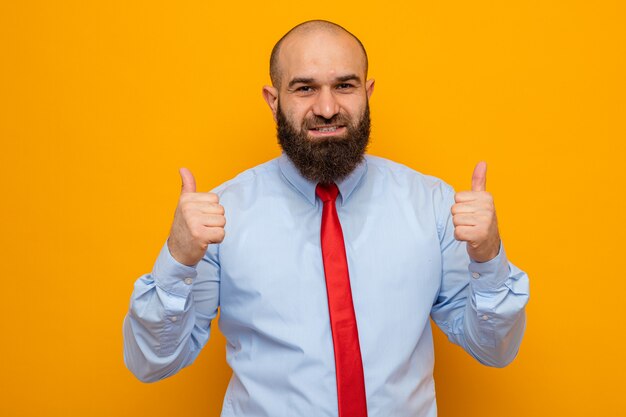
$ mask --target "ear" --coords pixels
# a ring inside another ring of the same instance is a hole
[[[365,86],[368,99],[370,98],[373,93],[374,89],[375,81],[374,79],[369,79],[368,81],[367,79]]]
[[[278,91],[275,87],[265,85],[262,90],[263,97],[266,102],[270,108],[272,112],[274,120],[275,121],[277,120],[278,98]]]

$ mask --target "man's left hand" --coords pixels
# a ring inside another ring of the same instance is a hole
[[[487,167],[485,162],[479,162],[475,167],[472,178],[472,191],[463,191],[455,193],[455,203],[451,209],[455,230],[454,235],[457,240],[467,242],[467,250],[470,257],[477,262],[486,262],[494,258],[499,253],[500,245],[500,239],[492,194],[486,191],[486,171]]]

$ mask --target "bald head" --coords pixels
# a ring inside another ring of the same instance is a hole
[[[363,45],[359,39],[340,25],[324,20],[312,20],[297,25],[288,32],[277,42],[272,51],[270,59],[270,75],[273,86],[280,89],[282,76],[281,59],[281,52],[283,45],[299,38],[311,36],[315,36],[320,34],[340,36],[348,36],[353,40],[362,53],[362,58],[366,77],[367,74],[368,62],[367,54]]]

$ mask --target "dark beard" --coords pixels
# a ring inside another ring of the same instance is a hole
[[[317,183],[330,183],[340,181],[349,175],[364,158],[365,152],[369,142],[370,130],[370,116],[368,103],[356,125],[340,113],[329,119],[317,116],[312,120],[305,120],[299,130],[292,125],[282,111],[279,103],[277,111],[277,135],[279,143],[283,150],[304,177]],[[338,138],[331,138],[314,141],[308,138],[308,131],[309,127],[322,125],[339,124],[346,126],[346,135]]]

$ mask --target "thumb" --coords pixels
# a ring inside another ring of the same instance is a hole
[[[473,172],[472,179],[472,191],[486,191],[486,175],[487,165],[485,161],[480,161],[476,166]]]
[[[195,179],[193,175],[189,169],[185,168],[180,168],[179,170],[182,182],[181,193],[191,193],[196,192],[196,186]]]

